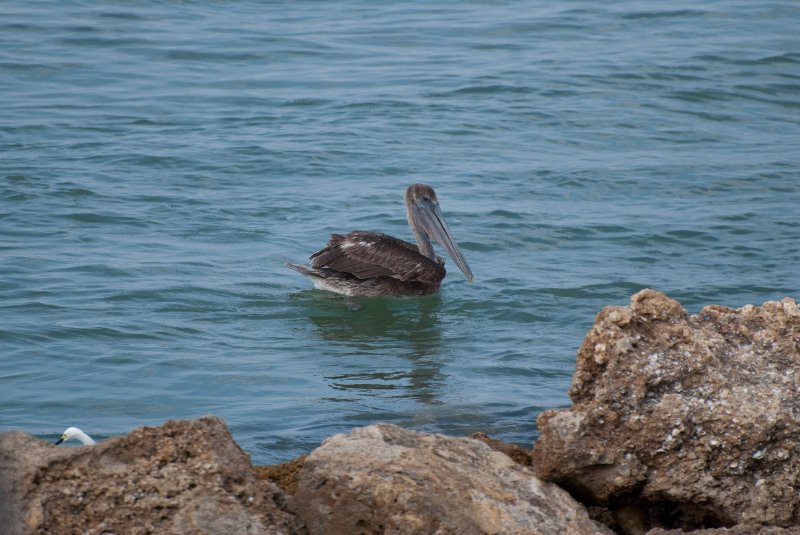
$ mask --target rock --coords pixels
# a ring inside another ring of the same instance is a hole
[[[585,509],[557,486],[542,481],[507,456],[474,439],[425,434],[382,424],[356,429],[348,435],[338,435],[328,439],[307,457],[298,475],[297,489],[292,506],[312,534],[475,534],[611,534],[608,530],[589,519]]]
[[[489,437],[486,433],[478,432],[472,434],[472,438],[479,440],[485,443],[494,450],[505,454],[518,463],[527,467],[531,467],[533,463],[532,452],[517,445],[508,443]]]
[[[646,535],[800,535],[800,527],[786,528],[749,524],[735,526],[730,528],[714,528],[704,529],[687,532],[678,529],[672,530],[666,530],[658,528],[648,531]]]
[[[256,478],[248,456],[236,445],[222,421],[214,417],[204,417],[197,420],[168,422],[160,427],[142,427],[125,436],[112,438],[90,447],[59,448],[19,432],[0,433],[0,523],[5,533],[90,534],[113,533],[137,534],[152,533],[226,535],[230,534],[295,533],[302,531],[291,514],[286,513],[283,493],[273,483]]]
[[[125,436],[109,439],[91,447],[57,447],[20,432],[0,433],[0,527],[3,534],[135,534],[154,533],[214,535],[231,534],[446,533],[460,534],[497,533],[608,535],[612,533],[590,519],[585,509],[556,485],[538,480],[530,470],[478,440],[422,434],[386,425],[357,429],[350,435],[333,437],[309,456],[272,467],[253,467],[248,457],[233,441],[223,422],[211,416],[191,421],[171,421],[160,427],[142,427]],[[528,462],[522,450],[482,436],[483,440]]]
[[[271,481],[277,485],[287,494],[292,495],[296,492],[297,484],[297,476],[305,461],[307,455],[302,455],[297,458],[289,462],[276,465],[262,466],[255,467],[256,474],[259,479],[266,479]]]
[[[643,290],[632,297],[630,307],[609,307],[601,311],[579,350],[570,395],[574,404],[569,410],[546,411],[537,418],[540,435],[533,452],[536,474],[547,480],[557,482],[590,505],[600,505],[625,514],[617,521],[630,533],[641,533],[650,525],[671,528],[721,527],[742,524],[788,527],[800,523],[800,441],[800,307],[790,299],[735,310],[711,305],[691,317],[677,302],[654,290]]]

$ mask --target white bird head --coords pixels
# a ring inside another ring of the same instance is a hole
[[[65,430],[60,439],[55,442],[56,445],[71,439],[75,439],[80,441],[84,445],[94,445],[95,441],[88,435],[78,428],[76,427],[70,427]]]

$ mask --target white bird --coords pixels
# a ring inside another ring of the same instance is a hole
[[[60,439],[55,442],[56,445],[68,440],[73,439],[79,440],[83,445],[95,445],[96,442],[88,435],[80,429],[76,427],[70,427],[65,430]]]

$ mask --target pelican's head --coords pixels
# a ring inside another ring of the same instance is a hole
[[[436,194],[430,186],[417,183],[408,187],[405,195],[405,199],[409,222],[420,244],[422,253],[431,258],[435,258],[432,249],[426,252],[422,250],[422,246],[431,238],[441,244],[470,283],[474,280],[472,272],[450,233],[440,209]]]
[[[65,430],[60,439],[55,442],[56,445],[60,444],[65,441],[72,439],[78,440],[84,445],[94,445],[95,441],[88,435],[78,428],[76,427],[70,427]]]

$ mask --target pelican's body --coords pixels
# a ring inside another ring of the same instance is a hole
[[[83,445],[95,445],[95,441],[88,435],[78,428],[76,427],[70,427],[65,430],[60,439],[55,442],[56,445],[60,444],[68,440],[73,439],[79,440]]]
[[[452,238],[441,213],[436,195],[432,188],[423,184],[413,184],[407,188],[405,198],[408,221],[417,241],[417,245],[380,233],[360,231],[354,231],[346,235],[333,234],[327,246],[310,257],[311,267],[294,264],[287,264],[309,278],[317,288],[351,296],[424,296],[437,292],[446,274],[443,260],[434,254],[431,237],[442,245],[469,281],[473,281],[473,275],[463,256]]]

